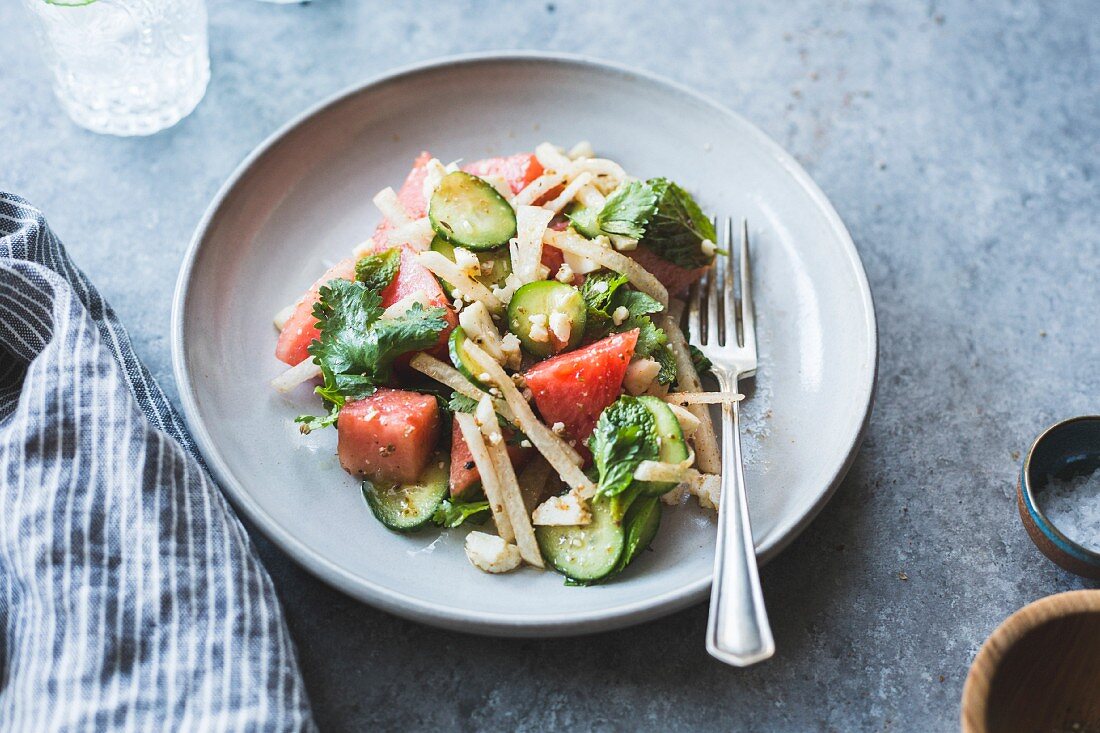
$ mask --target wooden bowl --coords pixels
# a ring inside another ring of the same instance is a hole
[[[1054,595],[1032,603],[1010,616],[986,640],[971,667],[963,690],[961,720],[963,733],[1030,733],[1051,731],[1090,733],[1100,730],[1100,590],[1078,590]]]
[[[1068,479],[1100,469],[1100,416],[1082,416],[1060,422],[1047,429],[1035,441],[1024,458],[1017,488],[1017,507],[1025,530],[1041,552],[1061,567],[1083,577],[1100,579],[1100,554],[1080,544],[1062,532],[1041,510],[1038,497],[1046,488],[1050,477]]]

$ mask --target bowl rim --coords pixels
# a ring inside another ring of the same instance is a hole
[[[971,665],[963,687],[960,716],[962,733],[987,733],[986,721],[989,710],[989,695],[998,666],[1021,639],[1034,629],[1050,621],[1082,613],[1100,613],[1100,589],[1080,589],[1056,594],[1042,598],[1026,605],[1009,616],[987,637]]]
[[[1082,415],[1056,422],[1045,429],[1037,436],[1028,450],[1021,467],[1020,485],[1025,507],[1031,520],[1056,546],[1059,550],[1088,565],[1100,567],[1100,552],[1088,549],[1063,533],[1045,514],[1039,506],[1038,498],[1031,484],[1031,463],[1035,452],[1042,442],[1048,439],[1056,432],[1070,425],[1080,422],[1093,422],[1100,423],[1100,415]]]
[[[397,67],[353,84],[304,109],[269,135],[242,160],[215,194],[196,227],[182,261],[174,292],[170,332],[173,373],[186,422],[210,472],[233,504],[285,553],[316,577],[359,600],[395,614],[448,629],[493,635],[546,636],[592,633],[642,622],[668,614],[704,599],[709,591],[712,575],[642,600],[569,615],[531,615],[519,620],[507,614],[472,614],[462,609],[431,603],[356,576],[301,543],[277,522],[242,487],[222,459],[200,417],[187,365],[183,335],[191,274],[203,241],[225,200],[265,155],[296,129],[322,113],[367,90],[448,67],[504,63],[547,64],[608,72],[664,86],[740,123],[806,193],[828,221],[831,233],[838,238],[858,282],[863,307],[869,369],[859,391],[867,396],[863,417],[847,453],[812,506],[801,516],[776,525],[772,541],[757,548],[758,560],[762,565],[791,543],[826,506],[853,464],[867,432],[877,392],[879,368],[877,319],[872,292],[856,246],[835,208],[818,185],[789,153],[751,122],[724,105],[686,85],[651,72],[581,54],[515,50],[497,50],[444,56]]]

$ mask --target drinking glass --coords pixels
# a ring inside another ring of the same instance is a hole
[[[23,0],[37,22],[38,37],[47,66],[52,74],[53,91],[64,108],[75,123],[95,132],[117,135],[148,135],[171,126],[190,113],[204,95],[210,74],[205,0]]]

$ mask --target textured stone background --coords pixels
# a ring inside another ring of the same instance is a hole
[[[1056,419],[1100,410],[1100,285],[1100,14],[1091,2],[686,2],[382,2],[323,0],[304,6],[269,6],[247,0],[210,0],[213,83],[196,113],[175,128],[145,140],[94,136],[71,125],[54,101],[19,3],[0,3],[0,186],[34,201],[129,325],[143,359],[173,395],[168,339],[170,295],[187,241],[210,197],[243,156],[286,119],[335,91],[396,65],[456,52],[511,47],[581,51],[668,75],[713,96],[744,114],[798,157],[833,201],[861,252],[877,302],[881,359],[878,401],[864,449],[835,498],[803,536],[762,572],[780,653],[774,660],[748,671],[725,668],[704,654],[705,606],[635,628],[569,641],[501,641],[445,633],[384,615],[328,589],[261,542],[285,604],[323,728],[549,729],[948,730],[956,727],[961,684],[981,641],[1005,616],[1034,598],[1087,585],[1041,558],[1022,531],[1012,501],[1019,455],[1038,431]]]

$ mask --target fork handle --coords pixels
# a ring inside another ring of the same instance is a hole
[[[707,651],[716,658],[731,665],[743,667],[765,660],[774,654],[774,644],[761,589],[749,517],[739,431],[739,412],[737,403],[722,403],[722,445],[723,467],[715,560],[707,636]],[[737,379],[726,378],[721,388],[736,391]]]

